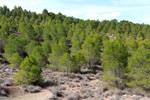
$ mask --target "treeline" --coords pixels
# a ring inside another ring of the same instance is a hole
[[[2,55],[10,64],[10,66],[20,68],[20,70],[14,77],[14,82],[18,84],[42,84],[43,80],[41,76],[42,71],[41,67],[46,67],[56,71],[62,71],[68,74],[71,72],[82,72],[81,69],[86,68],[93,70],[96,65],[101,63],[104,70],[103,80],[108,81],[114,82],[118,86],[126,85],[132,87],[138,86],[146,89],[150,89],[150,50],[150,25],[140,24],[135,24],[131,22],[123,20],[119,22],[115,19],[110,21],[104,20],[105,21],[86,20],[86,21],[63,15],[61,13],[55,14],[44,9],[41,15],[35,12],[31,12],[15,6],[14,9],[10,10],[5,6],[0,7],[0,51]]]

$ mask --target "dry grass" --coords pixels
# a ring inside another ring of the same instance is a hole
[[[24,89],[19,86],[11,86],[9,87],[8,88],[8,94],[11,96],[16,96],[20,95],[20,96],[25,94],[25,93]]]

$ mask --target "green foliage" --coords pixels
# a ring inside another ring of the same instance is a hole
[[[108,39],[109,41],[109,38],[106,34],[103,38],[103,42],[107,41]]]
[[[79,39],[82,44],[84,42],[86,37],[86,34],[83,30],[79,36]]]
[[[5,51],[4,56],[6,59],[7,59],[13,55],[13,54],[17,52],[16,47],[14,44],[7,44],[4,50]]]
[[[106,20],[102,21],[88,20],[83,20],[72,17],[68,17],[60,13],[56,14],[49,12],[45,8],[41,14],[37,14],[36,12],[32,12],[25,10],[20,7],[15,7],[11,10],[5,6],[2,7],[0,7],[0,55],[4,56],[11,64],[13,66],[18,67],[23,59],[30,59],[29,63],[32,58],[31,55],[34,57],[37,62],[36,64],[34,63],[33,65],[28,63],[29,68],[28,69],[32,68],[30,75],[26,71],[22,70],[15,76],[16,80],[19,84],[24,83],[28,83],[28,78],[24,75],[26,74],[29,76],[34,77],[34,74],[32,72],[36,71],[40,73],[40,67],[47,65],[54,70],[59,70],[68,72],[76,71],[80,71],[81,66],[86,66],[87,63],[89,68],[94,68],[94,66],[102,62],[104,70],[104,75],[103,79],[117,82],[123,80],[129,81],[128,86],[139,86],[146,89],[149,89],[148,82],[149,82],[148,73],[150,73],[145,70],[149,71],[149,65],[148,50],[150,50],[150,30],[149,25],[145,24],[135,24],[131,22],[123,20],[118,22],[116,19],[110,21]],[[131,65],[135,63],[139,64],[139,67]],[[142,58],[143,56],[138,56],[138,51],[140,55],[143,55],[147,58]],[[23,83],[22,81],[25,76],[26,80]],[[143,65],[140,65],[141,61],[144,61]],[[131,69],[135,68],[138,70],[132,71]],[[140,70],[144,73],[142,77]],[[109,40],[110,35],[114,36]],[[104,56],[101,60],[101,53]],[[127,73],[128,78],[123,74]],[[29,79],[30,83],[35,83]],[[128,71],[126,68],[128,62]],[[119,34],[119,37],[114,37]],[[33,80],[37,82],[37,79]]]
[[[6,46],[4,50],[5,51],[4,55],[6,59],[7,59],[13,55],[11,54],[18,52],[19,54],[19,55],[23,56],[25,51],[24,48],[25,50],[25,46],[27,43],[26,39],[22,37],[23,38],[17,38],[13,35],[9,35],[8,39],[7,40],[8,44]]]
[[[139,41],[144,39],[144,35],[141,31],[139,33],[138,31],[137,37],[138,42]]]
[[[71,40],[72,40],[73,33],[73,29],[70,29],[67,34],[68,39]]]
[[[69,48],[69,46],[67,38],[63,36],[63,38],[62,36],[59,40],[59,44],[64,45],[64,46],[66,49],[67,51]]]
[[[20,69],[20,71],[16,74],[14,76],[14,81],[15,83],[20,85],[23,84],[28,84],[41,85],[43,82],[42,75],[41,77],[42,70],[39,66],[38,68],[38,64],[36,60],[36,59],[31,56],[28,57],[27,56],[21,64]]]
[[[48,12],[45,8],[42,13],[42,16],[45,21],[47,16],[48,16]]]
[[[103,60],[102,65],[104,70],[104,74],[103,79],[107,81],[111,81],[116,82],[120,81],[120,79],[124,78],[124,74],[126,71],[127,62],[128,54],[128,50],[126,46],[124,45],[124,41],[120,38],[122,37],[117,37],[117,39],[115,40],[111,40],[106,42],[104,46],[103,53]]]
[[[44,52],[41,46],[36,46],[33,50],[31,55],[37,60],[39,68],[40,67],[44,67],[46,65],[46,61],[45,57]]]
[[[36,41],[31,41],[30,44],[29,42],[25,48],[28,55],[31,55],[33,50],[38,44],[37,45]]]
[[[128,73],[126,74],[130,80],[128,84],[126,84],[132,87],[141,87],[145,89],[150,89],[150,54],[149,50],[143,47],[139,47],[138,50],[136,50],[133,56],[129,58],[128,63]]]
[[[103,44],[102,39],[103,39],[102,35],[101,35],[97,33],[96,32],[93,36],[94,49],[98,52],[100,52],[101,47]]]
[[[75,65],[74,67],[74,62],[73,62],[71,57],[68,53],[64,53],[63,55],[59,60],[59,68],[57,68],[61,71],[63,71],[67,73],[67,75],[71,72],[75,71],[76,69]]]
[[[150,49],[150,39],[145,39],[140,41],[139,42],[139,47],[143,47],[147,49]]]
[[[43,31],[43,30],[42,26],[37,25],[35,26],[34,27],[35,34],[33,38],[33,39],[39,41],[43,39],[42,35]]]
[[[3,25],[6,20],[7,20],[6,16],[3,15],[0,19],[0,25]]]
[[[100,59],[100,55],[101,57],[100,52],[100,51],[102,43],[102,39],[101,35],[97,34],[92,34],[88,37],[87,37],[82,46],[82,52],[85,57],[87,62],[88,62],[89,68],[91,68],[96,61],[97,63]]]
[[[25,28],[27,24],[25,22],[21,22],[20,24],[19,22],[18,32],[22,34],[24,33],[26,29]]]
[[[23,37],[19,38],[12,44],[14,44],[16,45],[17,52],[22,56],[24,56],[25,51],[25,47],[27,44],[27,40]]]
[[[86,65],[86,59],[82,53],[81,49],[80,51],[79,51],[75,54],[73,56],[75,65],[78,67],[78,72],[81,72],[81,67],[85,65]]]
[[[49,41],[49,43],[51,39],[52,41],[52,37],[50,31],[51,30],[49,25],[46,25],[43,30],[43,37],[44,41]]]
[[[25,27],[25,32],[23,36],[29,41],[31,41],[32,38],[34,38],[35,34],[34,28],[33,28],[32,24],[27,24]]]
[[[50,53],[50,58],[49,56],[48,60],[50,63],[51,64],[47,67],[53,68],[51,69],[56,70],[58,69],[59,59],[62,58],[60,57],[64,55],[63,54],[67,52],[66,46],[62,43],[57,43],[59,44],[54,43],[53,45],[52,43],[52,53]]]
[[[46,58],[49,58],[49,54],[52,52],[51,45],[48,41],[44,41],[43,43],[42,41],[42,47],[44,55]]]
[[[7,40],[8,36],[7,32],[0,30],[0,51],[2,51],[6,45],[7,44]]]
[[[133,36],[129,36],[128,38],[127,36],[126,42],[127,43],[125,43],[128,48],[128,51],[131,56],[137,49],[138,47],[138,44],[136,40],[135,41]]]
[[[19,23],[19,27],[18,31],[20,32],[22,37],[26,38],[26,39],[29,43],[34,37],[36,35],[33,27],[32,24],[28,23],[29,24],[24,23],[21,23],[20,25]]]
[[[72,42],[79,41],[79,36],[82,30],[80,29],[76,30],[73,34],[71,42],[72,40]]]
[[[3,30],[5,32],[9,33],[9,26],[7,22],[5,22],[2,27],[1,30]]]
[[[8,60],[10,64],[11,67],[19,67],[21,63],[23,60],[23,58],[21,56],[20,57],[18,53],[14,53],[11,58],[10,56],[8,59]]]
[[[71,49],[71,54],[76,54],[77,51],[81,50],[81,42],[80,41],[76,41],[74,42],[73,43]]]

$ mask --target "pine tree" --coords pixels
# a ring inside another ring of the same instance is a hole
[[[19,55],[18,53],[14,53],[11,58],[10,56],[8,59],[8,60],[10,64],[11,67],[19,67],[23,60],[24,59],[20,56]]]
[[[150,39],[145,39],[143,40],[138,43],[139,47],[143,47],[147,49],[150,49]]]
[[[7,59],[13,55],[13,54],[17,52],[16,47],[16,45],[12,44],[7,44],[4,50],[5,51],[4,56],[6,59]]]
[[[72,42],[79,41],[79,36],[82,30],[80,29],[76,30],[73,34],[71,42],[72,40]]]
[[[31,55],[33,50],[38,44],[37,45],[36,41],[31,41],[31,42],[27,44],[25,48],[28,55]]]
[[[72,40],[73,34],[73,29],[71,27],[67,34],[68,39],[71,40]]]
[[[43,83],[43,79],[41,75],[42,71],[42,70],[39,66],[38,68],[38,64],[36,60],[31,56],[28,57],[27,56],[21,64],[20,69],[20,71],[16,74],[14,76],[14,81],[15,83],[20,85],[23,84],[28,84],[41,85]]]
[[[58,69],[61,71],[63,71],[67,73],[68,76],[70,74],[68,73],[75,71],[76,69],[75,65],[74,67],[74,62],[73,62],[71,57],[68,53],[64,53],[63,55],[59,60],[59,65]]]
[[[39,68],[40,67],[44,67],[46,65],[46,61],[45,57],[44,52],[41,46],[36,46],[33,50],[31,55],[37,60]]]
[[[79,36],[79,39],[82,44],[84,42],[86,37],[86,34],[83,30]]]
[[[102,43],[102,39],[101,34],[100,36],[97,32],[97,34],[93,34],[95,35],[91,34],[91,35],[87,37],[82,46],[82,52],[85,57],[88,64],[88,67],[91,68],[93,67],[94,63],[99,61],[100,59],[100,55],[101,57],[100,52],[100,51]]]
[[[50,58],[49,56],[48,61],[50,62],[50,66],[49,64],[48,67],[54,70],[58,70],[58,65],[59,67],[58,63],[59,65],[59,58],[60,60],[61,56],[63,56],[63,54],[67,52],[66,46],[62,43],[58,43],[57,45],[57,43],[53,43],[52,46],[52,53],[50,53]]]
[[[52,39],[51,31],[50,26],[51,25],[46,25],[43,30],[43,37],[44,41],[49,41],[49,43]]]
[[[52,52],[51,45],[48,41],[44,41],[43,43],[42,41],[42,47],[44,54],[47,60],[48,57],[49,59],[49,54]]]
[[[71,57],[75,59],[73,60],[75,64],[78,68],[78,72],[81,72],[81,66],[82,68],[85,64],[86,66],[86,59],[82,53],[81,49],[80,51],[79,51]]]
[[[73,43],[71,49],[71,54],[76,54],[77,51],[81,50],[81,42],[80,41],[76,41],[74,42]]]
[[[124,73],[126,72],[127,60],[128,56],[128,52],[127,48],[124,44],[123,38],[122,40],[120,36],[118,36],[116,40],[112,40],[108,41],[104,44],[103,54],[103,58],[102,58],[103,60],[102,65],[104,70],[104,74],[103,79],[107,81],[112,81],[116,83],[118,86],[118,82],[123,78],[124,78]]]
[[[27,43],[26,39],[22,37],[23,38],[19,38],[15,37],[12,33],[11,36],[10,34],[7,40],[7,44],[4,50],[5,51],[4,55],[6,59],[7,59],[13,55],[11,54],[18,52],[20,56],[23,56],[25,51],[25,48],[24,50],[26,43],[27,45]]]
[[[33,39],[37,41],[40,41],[44,38],[42,36],[43,30],[42,26],[37,25],[35,26],[34,27],[35,34],[33,38]]]
[[[22,37],[26,38],[28,41],[29,42],[33,39],[35,35],[36,35],[33,27],[32,24],[29,23],[25,26],[24,31],[22,35]]]
[[[128,63],[128,73],[126,74],[130,80],[129,83],[127,83],[128,86],[135,87],[141,87],[145,89],[150,89],[150,54],[149,50],[144,48],[145,47],[139,47],[138,50],[136,50],[133,56],[129,58]]]
[[[129,38],[128,36],[125,43],[128,48],[128,51],[130,55],[134,55],[132,54],[137,50],[138,46],[138,42],[135,40],[133,36],[129,36]]]
[[[0,51],[1,53],[4,49],[7,43],[8,36],[7,32],[5,32],[1,30],[0,31]]]

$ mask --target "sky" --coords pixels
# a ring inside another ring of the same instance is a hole
[[[49,12],[53,12],[56,14],[59,12],[67,16],[73,16],[73,17],[82,19],[86,20],[88,19],[93,20],[97,20],[101,21],[104,20],[108,20],[117,19],[118,21],[123,20],[127,20],[135,23],[139,23],[150,24],[150,1],[148,0],[0,0],[0,6],[2,6],[6,5],[8,8],[13,9],[16,4],[16,6],[20,6],[24,9],[31,10],[29,11],[34,11],[38,13],[42,13],[43,9],[47,9]]]

